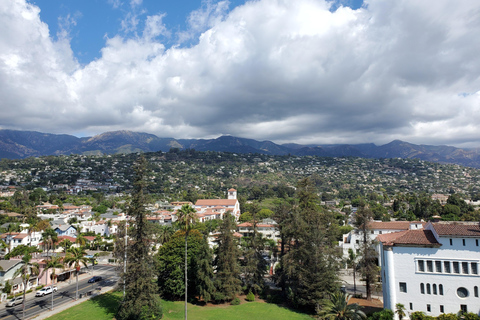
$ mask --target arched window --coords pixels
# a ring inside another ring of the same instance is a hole
[[[445,294],[443,292],[443,285],[441,284],[439,284],[439,294],[441,295]]]
[[[431,287],[429,283],[428,282],[426,286],[427,290],[427,294],[431,294]]]
[[[474,288],[474,295],[475,297],[479,297],[478,288],[476,285]]]
[[[425,290],[424,283],[422,283],[421,282],[420,287],[421,294],[425,294]]]
[[[432,285],[433,293],[435,295],[437,295],[437,285],[435,284]]]

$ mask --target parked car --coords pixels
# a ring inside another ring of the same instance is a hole
[[[35,296],[38,297],[42,297],[48,294],[50,294],[57,291],[57,287],[55,286],[48,286],[44,287],[40,290],[36,292]]]
[[[100,276],[96,276],[92,277],[92,278],[88,280],[88,283],[92,283],[101,281],[103,278]]]
[[[7,302],[6,307],[14,307],[14,306],[22,303],[23,301],[23,296],[20,296],[12,299]]]

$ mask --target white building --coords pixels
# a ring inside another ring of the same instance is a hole
[[[440,222],[434,223],[428,222],[423,230],[407,230],[377,236],[380,242],[384,307],[395,311],[397,302],[403,304],[407,310],[407,316],[413,311],[421,311],[431,316],[437,316],[443,313],[456,313],[460,310],[480,314],[480,298],[479,294],[480,280],[479,272],[480,256],[480,223]]]
[[[233,188],[228,190],[228,194],[227,199],[200,199],[196,202],[194,207],[200,215],[200,214],[216,211],[216,214],[219,215],[219,218],[223,218],[222,209],[224,213],[225,212],[230,211],[235,217],[237,221],[240,216],[240,205],[237,199],[237,191]],[[208,218],[204,220],[209,220]]]
[[[386,222],[380,221],[369,221],[368,227],[370,230],[369,238],[372,241],[376,239],[378,235],[407,230],[412,229],[421,229],[426,222],[419,221],[390,221]],[[342,241],[339,241],[339,246],[342,248],[344,257],[348,257],[348,252],[351,248],[355,254],[363,240],[363,232],[357,229],[354,229],[348,233],[343,235]]]

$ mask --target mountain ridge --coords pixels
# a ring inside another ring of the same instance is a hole
[[[34,131],[24,131],[0,129],[0,158],[17,159],[53,155],[86,154],[106,154],[144,152],[168,151],[172,148],[185,149],[194,149],[198,151],[211,151],[240,153],[256,153],[276,155],[314,156],[335,157],[388,158],[415,158],[433,162],[457,164],[471,167],[480,168],[480,149],[463,149],[450,146],[417,145],[399,140],[395,140],[383,145],[378,146],[372,143],[357,144],[304,145],[293,143],[280,145],[267,140],[261,141],[231,136],[223,136],[213,139],[188,139],[160,138],[153,134],[123,130],[106,132],[95,136],[79,138],[71,135],[63,134],[53,134]]]

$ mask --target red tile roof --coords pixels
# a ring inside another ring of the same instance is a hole
[[[437,222],[432,224],[436,232],[441,236],[453,236],[474,237],[480,237],[480,224],[477,222]]]
[[[234,199],[198,199],[195,205],[198,206],[235,206],[238,200]]]
[[[370,222],[369,223],[369,228],[374,229],[395,230],[409,230],[410,226],[410,224],[420,224],[424,225],[427,223],[420,221],[390,221],[386,222],[380,221],[372,221]]]
[[[407,230],[403,231],[395,232],[377,236],[377,239],[385,245],[390,246],[406,245],[421,246],[425,246],[432,247],[441,245],[435,238],[432,231],[428,230]]]

